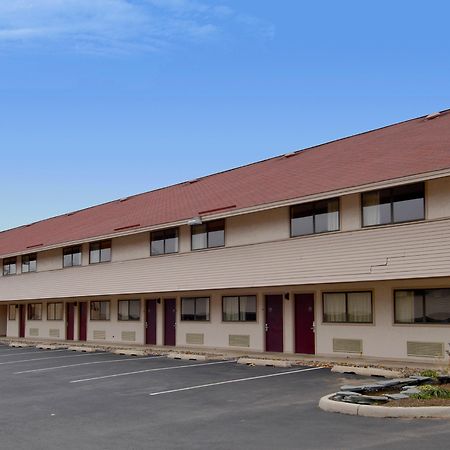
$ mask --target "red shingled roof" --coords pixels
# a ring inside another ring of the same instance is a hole
[[[130,197],[125,201],[118,200],[69,214],[56,217],[0,233],[0,255],[4,255],[37,250],[42,247],[118,233],[129,227],[135,229],[189,219],[202,213],[206,214],[223,208],[238,209],[311,195],[427,172],[450,168],[450,109],[431,120],[422,117],[321,145],[295,153],[289,157],[278,157],[201,178],[197,182],[184,183]]]

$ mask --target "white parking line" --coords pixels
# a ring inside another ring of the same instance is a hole
[[[151,393],[148,395],[153,396],[191,390],[204,388],[221,385],[241,382],[254,380],[273,377],[281,376],[285,375],[316,370],[323,369],[322,367],[313,367],[304,369],[294,370],[283,372],[279,372],[272,374],[250,377],[224,381],[206,384],[193,386],[182,388]]]
[[[20,374],[48,371],[60,369],[80,366],[98,364],[102,364],[119,362],[132,361],[139,361],[151,359],[156,359],[165,358],[165,356],[158,356],[156,357],[146,357],[119,359],[110,360],[106,361],[98,361],[81,363],[59,366],[51,367],[35,369],[16,372],[13,375]]]
[[[74,355],[57,356],[51,357],[37,358],[22,360],[14,361],[0,362],[0,365],[13,364],[26,362],[37,361],[52,359],[71,358],[86,356],[95,356],[106,355],[109,353],[82,353],[84,354]]]
[[[137,371],[131,372],[121,373],[96,377],[74,380],[70,381],[70,383],[78,383],[90,381],[106,379],[111,378],[131,375],[145,373],[161,371],[172,370],[187,368],[192,368],[213,365],[231,363],[235,363],[235,360],[228,361],[219,361],[207,363],[197,364],[189,364],[177,366],[171,366],[159,368],[155,368]]]
[[[57,350],[40,350],[24,352],[20,352],[15,354],[0,354],[0,357],[23,356],[22,355],[32,354],[51,353],[56,352],[67,351],[67,349],[61,349]]]

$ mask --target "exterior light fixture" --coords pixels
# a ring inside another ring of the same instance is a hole
[[[196,225],[201,225],[203,223],[201,217],[198,216],[193,218],[189,220],[188,220],[187,224],[191,226]]]

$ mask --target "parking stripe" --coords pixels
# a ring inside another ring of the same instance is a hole
[[[156,359],[165,358],[165,356],[158,356],[154,357],[127,358],[117,359],[105,361],[101,361],[87,362],[67,365],[52,367],[34,369],[16,372],[14,373],[15,375],[20,374],[39,372],[55,370],[60,369],[80,366],[98,364],[102,364],[119,362],[134,361],[139,361],[151,359]]]
[[[137,371],[131,372],[121,373],[96,377],[74,380],[70,381],[70,383],[78,383],[99,380],[118,377],[138,374],[145,373],[161,371],[172,370],[187,368],[191,368],[207,366],[221,364],[231,363],[235,363],[235,360],[229,360],[225,361],[219,361],[207,363],[197,364],[191,364],[176,366],[171,366],[159,368],[155,368]]]
[[[321,367],[314,367],[310,368],[289,371],[272,374],[250,377],[224,381],[193,386],[182,388],[151,393],[148,395],[153,396],[167,394],[185,391],[204,388],[221,385],[248,381],[267,378],[280,376],[292,374],[297,373],[310,371],[324,369]]]
[[[51,357],[37,358],[22,360],[14,361],[0,362],[0,365],[14,364],[26,362],[39,361],[47,360],[51,359],[72,358],[86,356],[95,356],[106,355],[109,353],[82,353],[84,354],[75,355],[55,356]]]
[[[35,351],[21,352],[14,354],[1,354],[0,352],[0,357],[22,356],[23,355],[32,354],[51,353],[56,352],[67,351],[67,349],[49,350],[41,350],[39,349]]]

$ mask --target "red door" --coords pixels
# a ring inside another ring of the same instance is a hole
[[[164,345],[172,346],[176,345],[176,299],[165,299],[164,302]]]
[[[265,297],[266,301],[266,322],[265,326],[266,342],[266,351],[271,352],[283,352],[283,295],[268,295]]]
[[[315,354],[314,316],[314,294],[295,294],[295,352],[305,354]]]
[[[146,320],[145,324],[146,332],[146,344],[152,345],[156,345],[156,331],[157,309],[157,300],[146,300]]]
[[[75,304],[72,302],[68,302],[66,308],[66,340],[74,340],[74,326],[75,308]]]
[[[79,340],[82,341],[86,341],[87,339],[87,323],[88,303],[86,302],[79,302]]]
[[[25,305],[19,305],[19,337],[25,337],[25,319],[26,321],[25,314],[26,312]]]

